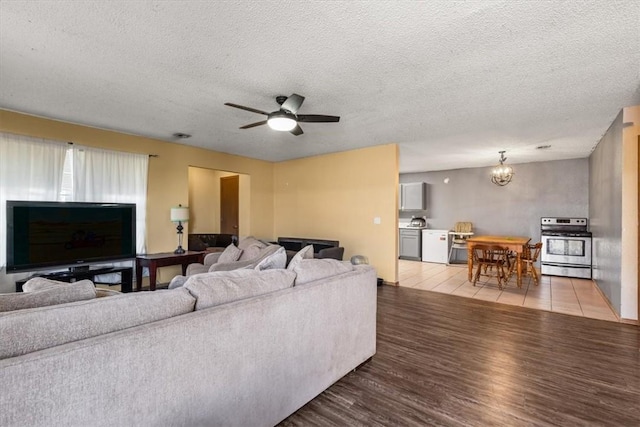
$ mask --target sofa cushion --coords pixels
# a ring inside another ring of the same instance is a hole
[[[243,250],[238,248],[234,244],[230,244],[223,251],[218,258],[217,262],[223,263],[226,262],[233,262],[238,260],[243,252]]]
[[[293,270],[295,266],[299,263],[300,260],[305,259],[313,259],[314,257],[313,245],[307,245],[293,256],[287,267],[288,270]]]
[[[284,269],[286,265],[286,253],[284,247],[279,247],[275,252],[262,259],[255,267],[255,271],[256,270]]]
[[[96,298],[95,285],[89,280],[83,280],[72,283],[57,282],[41,278],[33,278],[24,284],[31,291],[6,294],[0,294],[0,312],[7,312],[18,310],[62,304],[78,301],[88,300]]]
[[[301,259],[292,269],[296,274],[295,285],[297,286],[351,271],[353,270],[353,265],[348,262],[344,262],[328,258],[326,259]]]
[[[4,337],[0,350],[0,359],[17,356],[52,347],[172,317],[194,311],[195,300],[187,290],[182,289],[122,294],[111,297],[10,312],[0,314],[0,336]]]
[[[262,271],[247,269],[240,270],[224,271],[200,274],[189,277],[184,286],[196,299],[195,310],[200,310],[237,300],[248,298],[286,288],[292,287],[296,276],[293,272],[282,269],[266,270]]]
[[[103,288],[96,287],[95,292],[96,290],[96,298],[100,298],[109,296],[113,296],[122,295],[122,292],[115,290]]]

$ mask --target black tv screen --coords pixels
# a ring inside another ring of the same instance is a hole
[[[7,201],[7,272],[71,266],[87,265],[94,263],[135,258],[136,254],[136,204],[58,202]]]

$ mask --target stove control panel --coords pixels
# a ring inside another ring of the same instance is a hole
[[[541,225],[564,226],[580,226],[587,227],[587,218],[570,218],[548,217],[542,217],[541,220]]]

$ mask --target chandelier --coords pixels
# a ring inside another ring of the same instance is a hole
[[[500,155],[500,159],[499,160],[500,164],[493,168],[491,175],[491,181],[495,184],[500,186],[504,186],[511,182],[514,173],[512,167],[503,164],[507,159],[504,155],[505,151],[499,151]]]

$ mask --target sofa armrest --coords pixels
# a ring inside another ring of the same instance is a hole
[[[170,283],[168,287],[168,289],[174,289],[183,286],[186,281],[187,281],[188,277],[186,276],[178,275],[173,278]]]
[[[199,263],[192,263],[187,266],[186,272],[186,276],[191,276],[195,274],[205,273],[209,271],[210,266],[201,264]]]
[[[209,266],[210,266],[218,262],[218,260],[222,252],[212,252],[205,255],[204,261],[204,265]]]
[[[316,258],[330,258],[342,261],[344,252],[344,247],[333,247],[331,248],[325,248],[320,250],[317,254]]]

